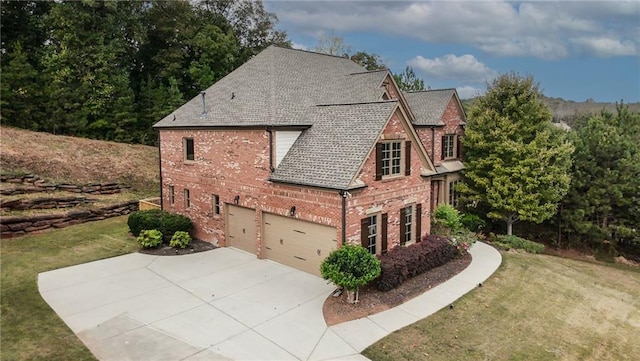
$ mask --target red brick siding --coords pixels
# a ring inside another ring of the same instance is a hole
[[[430,180],[419,175],[422,164],[417,151],[417,146],[413,141],[411,152],[411,175],[375,181],[375,149],[370,153],[360,172],[359,177],[367,186],[363,189],[350,192],[352,197],[347,198],[347,238],[349,243],[360,244],[361,235],[360,220],[367,217],[367,210],[378,207],[382,208],[379,214],[388,213],[388,249],[399,244],[400,238],[399,234],[400,222],[399,217],[400,209],[406,206],[405,200],[414,199],[416,204],[422,203],[422,215],[421,219],[422,235],[430,232],[429,212],[430,196]],[[400,122],[401,112],[396,112],[384,130],[383,135],[385,139],[395,139],[409,140],[408,136]]]
[[[257,254],[260,255],[261,225],[262,211],[286,215],[292,206],[296,206],[296,218],[337,227],[337,240],[341,234],[341,199],[337,191],[332,191],[272,183],[267,181],[270,174],[269,167],[269,134],[263,130],[214,131],[210,130],[162,130],[161,135],[161,151],[163,190],[163,206],[165,210],[185,214],[195,222],[195,236],[204,240],[225,246],[225,207],[221,206],[221,215],[213,214],[213,194],[219,195],[221,204],[233,204],[235,195],[240,196],[238,205],[256,210]],[[190,163],[183,162],[182,141],[184,137],[194,138],[195,161]],[[190,189],[191,206],[186,210],[184,206],[183,189]],[[175,186],[175,203],[170,205],[169,186]]]
[[[446,125],[438,127],[418,127],[416,130],[433,162],[437,167],[442,161],[442,136],[446,134],[455,134],[459,137],[464,136],[464,131],[460,124],[464,119],[463,114],[454,97],[452,97],[441,118],[442,122]],[[433,149],[432,146],[432,138],[433,140]],[[432,130],[435,133],[432,135]]]

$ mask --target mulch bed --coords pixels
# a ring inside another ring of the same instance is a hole
[[[140,253],[162,256],[167,256],[180,255],[191,254],[216,249],[214,248],[219,248],[211,243],[203,241],[197,239],[193,239],[187,247],[183,249],[170,247],[168,244],[163,244],[158,247],[154,248],[142,248],[137,251]]]
[[[466,268],[471,262],[471,255],[467,254],[444,265],[428,271],[407,281],[397,288],[386,292],[379,291],[372,285],[366,287],[359,291],[359,304],[348,304],[346,300],[346,291],[339,297],[329,296],[325,301],[323,307],[323,312],[325,321],[329,326],[375,314],[399,305],[419,295],[456,275]]]

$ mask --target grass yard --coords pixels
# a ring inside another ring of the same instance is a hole
[[[0,360],[96,360],[91,353],[46,303],[38,292],[37,275],[41,272],[133,252],[138,248],[134,238],[129,235],[126,223],[127,217],[123,216],[51,231],[38,235],[32,235],[16,239],[2,240],[0,244],[1,280]]]
[[[618,266],[612,266],[541,255],[519,254],[508,252],[504,256],[502,266],[487,282],[457,302],[453,310],[446,309],[390,335],[365,350],[363,354],[373,360],[615,360],[640,360],[640,269]]]

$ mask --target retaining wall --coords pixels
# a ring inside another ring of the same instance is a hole
[[[55,184],[47,182],[36,175],[13,176],[1,175],[0,182],[19,184],[14,188],[0,190],[0,195],[10,195],[42,192],[65,191],[76,193],[99,194],[111,194],[118,193],[125,189],[129,189],[129,186],[122,185],[115,183],[92,183],[84,185],[62,184]]]
[[[134,200],[92,210],[81,210],[71,211],[61,214],[47,214],[31,216],[24,216],[2,217],[0,224],[1,235],[0,236],[3,239],[21,236],[34,232],[44,231],[48,229],[63,228],[69,226],[128,214],[134,211],[138,210],[138,201]]]

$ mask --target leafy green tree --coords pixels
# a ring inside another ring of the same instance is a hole
[[[607,241],[614,243],[635,243],[640,250],[640,113],[631,113],[626,106],[620,104],[615,115],[606,111],[579,122],[571,133],[572,139],[576,149],[573,156],[573,165],[571,169],[572,180],[568,195],[563,202],[562,217],[566,230],[574,232],[582,239],[590,243],[597,243]]]
[[[394,78],[400,89],[406,91],[418,91],[425,90],[424,80],[418,77],[412,67],[407,66],[404,71],[398,74],[394,74]]]
[[[321,265],[321,271],[322,277],[331,281],[338,286],[343,287],[347,290],[347,299],[348,303],[357,303],[359,287],[362,287],[379,276],[381,272],[380,261],[366,249],[360,246],[344,244],[338,249],[334,251],[325,259]]]
[[[375,54],[371,54],[364,51],[359,51],[354,54],[350,56],[350,59],[356,62],[364,67],[368,70],[374,70],[387,69],[386,65],[382,61],[379,55]]]
[[[488,217],[506,222],[508,235],[512,234],[512,225],[522,219],[539,223],[556,214],[558,204],[568,190],[570,178],[569,171],[573,147],[564,133],[551,124],[551,113],[541,100],[541,94],[532,77],[522,77],[514,72],[497,77],[488,87],[486,94],[475,101],[470,110],[464,139],[465,151],[465,180],[459,187],[463,204],[470,208],[485,206],[489,209]]]
[[[17,42],[10,53],[2,57],[8,59],[7,64],[2,67],[2,75],[0,102],[2,121],[5,124],[32,130],[39,130],[39,123],[44,117],[40,104],[43,100],[42,86],[39,82],[40,78],[37,71],[30,63],[26,54],[22,49],[20,42]]]

